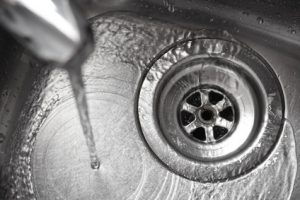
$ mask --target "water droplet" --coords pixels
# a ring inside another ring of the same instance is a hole
[[[92,161],[91,164],[91,168],[94,170],[98,170],[100,167],[100,161],[98,160],[94,161]]]
[[[279,80],[281,76],[278,74],[277,76]]]
[[[3,142],[5,138],[4,134],[2,133],[0,133],[0,143],[4,143]]]
[[[234,27],[234,31],[237,33],[241,32],[240,31],[237,27]]]
[[[96,26],[98,27],[102,24],[100,22],[96,22]]]
[[[263,24],[264,22],[264,21],[262,17],[257,17],[257,20],[259,24]]]
[[[281,18],[281,16],[282,18],[281,13],[277,12],[275,15],[279,18]]]
[[[249,12],[248,11],[244,11],[241,13],[247,16],[249,16]]]
[[[163,2],[166,7],[167,7],[168,11],[173,13],[174,11],[175,13],[175,1],[173,0],[164,0]]]
[[[288,32],[292,34],[296,34],[296,30],[291,26],[288,27]]]
[[[154,79],[153,75],[149,73],[147,76],[147,80],[151,81],[155,80]]]

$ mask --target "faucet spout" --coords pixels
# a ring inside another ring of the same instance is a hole
[[[53,65],[63,67],[68,71],[76,102],[83,131],[90,155],[92,169],[99,169],[100,163],[97,154],[95,141],[93,132],[88,113],[87,100],[81,75],[81,66],[92,50],[93,44],[92,35],[85,19],[76,6],[75,1],[67,0],[4,0],[4,4],[0,4],[0,21],[27,49],[31,50],[33,54],[43,61],[49,62]]]
[[[17,39],[37,57],[42,60],[54,63],[60,66],[64,66],[80,52],[85,51],[85,55],[91,52],[92,40],[92,35],[88,27],[86,20],[81,13],[78,8],[75,1],[65,0],[5,0],[0,5],[0,23],[7,29],[15,35]]]

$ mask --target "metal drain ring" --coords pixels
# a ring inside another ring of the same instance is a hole
[[[274,148],[281,134],[284,115],[284,107],[282,90],[274,72],[262,57],[245,45],[235,41],[216,39],[199,38],[191,41],[185,41],[175,46],[169,50],[153,64],[141,86],[138,102],[139,123],[146,141],[154,153],[169,169],[186,178],[203,182],[212,182],[233,179],[248,173],[264,161],[270,154]],[[174,117],[172,109],[177,111],[177,107],[188,91],[192,88],[203,86],[221,91],[236,102],[236,127],[231,128],[232,133],[222,141],[204,145],[190,139],[179,126],[178,116]],[[173,86],[179,84],[179,89]]]

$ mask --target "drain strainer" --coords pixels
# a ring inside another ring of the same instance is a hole
[[[202,142],[207,143],[214,143],[218,142],[227,136],[231,132],[236,119],[235,115],[235,111],[234,107],[231,102],[226,95],[221,92],[214,89],[198,89],[188,94],[183,100],[179,106],[179,118],[181,126],[190,137]]]
[[[265,60],[247,46],[236,41],[217,39],[198,38],[176,44],[168,50],[158,59],[154,63],[141,84],[137,108],[140,127],[146,141],[153,152],[161,162],[174,172],[186,178],[203,182],[212,182],[233,179],[245,174],[254,169],[268,157],[276,145],[281,133],[284,115],[284,107],[282,90],[275,74]]]

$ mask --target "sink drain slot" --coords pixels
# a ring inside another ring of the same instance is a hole
[[[219,141],[229,134],[232,130],[233,126],[235,122],[235,113],[234,108],[231,102],[226,95],[221,92],[214,89],[199,89],[191,92],[184,98],[179,106],[179,119],[181,127],[184,129],[186,134],[192,138],[205,143],[214,143]]]

